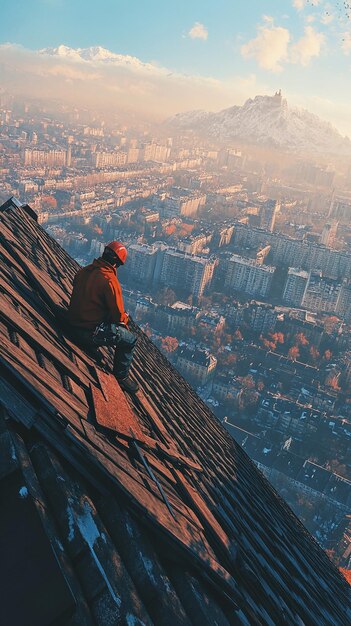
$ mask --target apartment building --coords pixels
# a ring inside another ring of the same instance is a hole
[[[172,249],[168,249],[164,254],[160,278],[161,284],[173,288],[183,290],[188,293],[192,294],[196,297],[201,297],[206,289],[210,284],[212,280],[214,271],[217,261],[212,259],[196,256],[190,256]]]
[[[199,386],[203,386],[211,381],[215,373],[217,363],[217,359],[207,350],[191,346],[179,346],[177,353],[176,367],[184,376],[194,384]]]
[[[335,312],[341,288],[341,283],[333,279],[328,278],[324,276],[319,272],[311,272],[306,288],[302,302],[302,306],[310,311],[331,313]]]
[[[230,290],[240,291],[256,297],[267,297],[272,283],[275,267],[264,265],[259,263],[255,260],[242,257],[238,255],[233,255],[228,263],[228,271],[225,280],[225,287]]]
[[[289,268],[287,277],[284,288],[283,297],[284,302],[288,305],[293,307],[297,307],[301,306],[301,305],[309,278],[309,273],[303,270],[300,270],[296,268]]]

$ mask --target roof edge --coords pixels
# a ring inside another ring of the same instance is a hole
[[[13,196],[11,196],[5,203],[0,206],[0,212],[6,211],[10,209],[10,208],[17,209],[21,208],[22,209],[27,213],[27,215],[33,219],[37,222],[38,222],[38,214],[27,204],[23,204]]]

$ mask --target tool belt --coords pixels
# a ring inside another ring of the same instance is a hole
[[[106,322],[102,322],[94,331],[92,339],[95,346],[104,346],[113,345],[118,342],[119,330],[118,325],[111,323]]]

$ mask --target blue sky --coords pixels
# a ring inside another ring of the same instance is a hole
[[[212,79],[224,85],[228,98],[231,84],[234,99],[239,99],[280,88],[292,103],[308,108],[351,133],[351,119],[348,123],[348,105],[351,93],[347,78],[350,72],[351,50],[350,23],[342,0],[246,0],[179,0],[172,2],[157,0],[25,0],[12,0],[1,4],[0,43],[18,44],[31,51],[63,44],[74,48],[100,45],[115,53],[134,56],[144,62],[166,68],[175,73]],[[218,96],[218,109],[228,103],[226,97]],[[210,108],[216,108],[215,99],[210,97]]]

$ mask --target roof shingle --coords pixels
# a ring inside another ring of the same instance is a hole
[[[22,472],[24,485],[36,506],[48,547],[59,553],[60,570],[68,585],[75,602],[66,601],[70,624],[229,624],[319,624],[342,626],[351,622],[350,588],[300,522],[186,382],[136,326],[138,341],[132,372],[142,390],[135,399],[123,396],[106,369],[112,358],[106,349],[102,350],[104,361],[100,363],[76,343],[56,312],[68,302],[72,279],[78,266],[34,220],[31,211],[10,202],[0,208],[0,391],[5,420],[1,430],[0,485],[7,485],[17,470]],[[135,438],[152,470],[151,475],[129,442]],[[164,498],[175,513],[173,518]],[[1,523],[1,536],[7,531]]]

